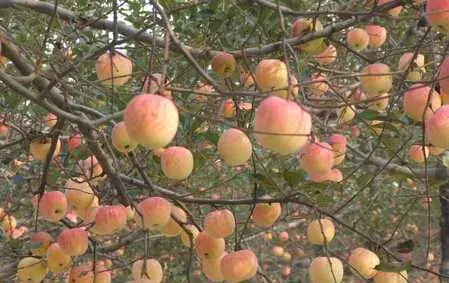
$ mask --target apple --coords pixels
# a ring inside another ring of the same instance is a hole
[[[141,94],[134,97],[128,104],[124,112],[124,124],[125,122],[127,132],[131,140],[135,142],[143,145],[150,149],[154,149],[164,147],[172,141],[176,133],[179,121],[179,116],[177,108],[170,99],[158,95],[150,94]]]
[[[256,68],[255,75],[256,85],[260,91],[267,95],[273,95],[285,98],[289,97],[288,87],[289,85],[289,77],[286,64],[282,61],[277,59],[265,59],[260,61]]]
[[[255,79],[255,75],[250,72],[246,72],[240,75],[240,84],[244,90],[254,90],[255,86],[256,86]]]
[[[93,227],[92,226],[92,230],[95,234],[102,235],[111,235],[118,232],[122,230],[126,227],[127,215],[125,209],[122,205],[107,205],[105,206],[101,206],[96,210],[95,217],[95,223]]]
[[[315,143],[310,143],[304,146],[301,150],[299,156],[299,163],[301,168],[305,171],[310,174],[319,173],[324,173],[329,172],[332,168],[334,164],[334,153],[332,147],[328,143],[320,142]]]
[[[256,275],[258,267],[258,260],[255,254],[249,249],[246,249],[233,252],[224,256],[220,263],[223,276],[226,282],[240,282],[251,279]]]
[[[271,227],[276,221],[280,216],[282,212],[282,208],[280,203],[260,203],[256,204],[253,210],[251,217],[257,226],[264,228]]]
[[[440,86],[441,91],[442,95],[443,93],[446,97],[449,93],[449,57],[447,58],[446,58],[440,66],[438,76],[438,82]],[[446,105],[448,100],[449,102],[449,99],[445,98],[446,104],[445,102]]]
[[[64,252],[60,247],[58,243],[56,242],[57,243],[52,243],[49,247],[47,251],[47,263],[49,271],[53,272],[54,273],[60,273],[64,271],[68,268],[71,263],[71,257]]]
[[[403,6],[398,6],[396,7],[391,9],[386,12],[391,16],[395,18],[397,18],[401,12],[403,8]],[[377,0],[377,5],[380,6],[381,6],[392,1],[393,0]]]
[[[42,259],[31,257],[23,257],[19,262],[17,266],[17,277],[22,281],[32,283],[38,283],[42,281],[46,276],[48,272],[47,267],[45,263]]]
[[[426,6],[425,14],[428,22],[431,26],[444,33],[449,34],[449,2],[445,0],[428,0]]]
[[[334,155],[334,166],[341,164],[344,161],[347,149],[347,140],[344,135],[338,134],[333,134],[329,139],[328,144],[332,147]]]
[[[412,64],[412,59],[414,55],[414,52],[408,52],[403,54],[400,58],[398,65],[398,70],[403,71],[409,70],[406,79],[412,81],[418,81],[422,79],[423,75],[426,71],[424,65],[425,67],[425,59],[424,55],[420,54],[417,54],[416,58],[414,59]]]
[[[52,191],[48,192],[44,192],[39,202],[39,212],[45,220],[52,222],[56,222],[62,219],[65,215],[67,211],[68,203],[66,197],[62,192],[58,191]]]
[[[180,235],[180,238],[182,243],[185,247],[189,248],[191,247],[191,243],[195,244],[196,239],[199,233],[200,233],[196,226],[189,224],[185,225],[184,225]]]
[[[211,63],[212,66],[212,70],[216,73],[222,78],[226,78],[231,76],[235,70],[237,63],[233,55],[225,52],[221,52],[213,56]]]
[[[415,144],[410,147],[408,154],[409,154],[409,158],[415,162],[419,163],[423,163],[425,160],[429,155],[429,150],[427,146],[424,146],[424,152],[423,150],[423,146],[421,145]]]
[[[284,254],[285,251],[283,247],[279,246],[274,246],[272,250],[274,255],[280,257]]]
[[[39,231],[41,232],[35,233],[32,237],[31,235],[30,241],[33,245],[33,247],[31,250],[32,255],[37,256],[42,256],[46,255],[47,251],[47,250],[50,245],[54,240],[52,236],[48,233],[44,231]]]
[[[55,126],[58,120],[57,116],[53,113],[48,113],[45,119],[44,118],[46,125],[50,128],[51,128]]]
[[[348,123],[354,119],[356,115],[356,110],[354,106],[345,106],[337,109],[337,124],[340,125]]]
[[[171,179],[178,180],[183,180],[190,176],[193,170],[194,165],[194,161],[192,153],[187,149],[183,147],[177,146],[171,146],[164,151],[161,156],[161,168],[165,176]]]
[[[397,272],[386,272],[378,271],[376,275],[373,279],[374,283],[405,283],[409,282],[408,280],[407,271],[403,270],[405,271]]]
[[[342,262],[338,258],[332,257],[318,257],[313,259],[310,265],[309,269],[309,273],[310,279],[312,283],[338,283],[342,282],[344,273],[344,268]]]
[[[365,30],[369,36],[369,46],[372,48],[380,48],[386,42],[387,36],[387,31],[384,27],[377,25],[369,25],[365,27]]]
[[[49,137],[48,139],[40,140],[33,141],[30,145],[29,149],[34,159],[44,162],[46,160],[49,153],[52,142],[52,141]],[[56,145],[52,158],[53,158],[59,155],[61,147],[61,143],[59,139],[58,138]]]
[[[207,99],[207,98],[211,96],[215,91],[214,87],[206,83],[202,82],[198,82],[197,85],[196,89],[195,87],[195,92],[200,92],[195,94],[195,99],[201,102],[205,102]]]
[[[376,275],[377,271],[375,267],[380,264],[380,260],[378,256],[373,252],[364,248],[359,247],[351,251],[348,261],[350,265],[356,272],[352,271],[356,276],[357,274],[361,276],[365,279],[371,279]]]
[[[224,252],[219,258],[215,259],[202,259],[201,262],[201,270],[204,275],[210,280],[213,282],[220,282],[224,281],[224,277],[221,270],[221,261],[226,254],[228,253]]]
[[[292,37],[302,37],[310,33],[323,30],[323,26],[319,20],[315,18],[313,19],[300,18],[293,22],[292,27]],[[299,48],[304,51],[313,55],[316,55],[324,51],[326,47],[324,43],[324,38],[318,38],[299,45]]]
[[[132,275],[134,279],[133,283],[134,282],[145,283],[158,283],[162,282],[163,276],[163,270],[161,265],[158,260],[151,258],[147,259],[141,259],[134,262],[132,266]]]
[[[172,204],[165,199],[160,197],[150,197],[143,200],[137,204],[136,208],[137,212],[134,218],[138,225],[143,228],[152,230],[160,228],[166,225],[169,221],[171,216]]]
[[[362,51],[368,47],[370,41],[370,37],[368,33],[363,29],[359,28],[352,28],[347,34],[346,39],[349,46],[358,51]]]
[[[251,142],[245,133],[240,130],[235,128],[231,128],[223,132],[218,141],[217,146],[218,152],[225,163],[229,166],[237,166],[246,164],[251,157],[252,153],[252,146]]]
[[[315,61],[322,65],[330,65],[334,63],[336,61],[337,57],[337,50],[335,46],[331,44],[328,47],[326,50],[319,54],[314,56]]]
[[[235,104],[233,100],[234,99],[229,98],[222,102],[218,111],[220,116],[229,119],[233,118],[236,115],[236,111]]]
[[[230,210],[226,209],[222,209],[220,210],[216,210],[208,213],[204,220],[204,230],[211,236],[215,238],[225,238],[230,236],[234,233],[236,226],[235,218],[233,214]]]
[[[283,242],[288,240],[289,239],[289,235],[287,231],[282,231],[279,235],[279,239]]]
[[[73,134],[68,140],[68,150],[71,151],[75,149],[76,149],[81,146],[82,142],[82,136],[79,134]]]
[[[412,119],[419,122],[427,120],[441,105],[441,100],[439,94],[428,86],[421,84],[415,84],[410,86],[407,92],[404,94],[403,105],[404,112]]]
[[[83,228],[70,228],[68,229],[64,229],[59,235],[58,239],[58,243],[63,251],[70,256],[75,256],[82,255],[87,252],[88,246],[88,232]]]
[[[443,105],[428,119],[426,121],[426,137],[432,146],[439,147],[445,149],[449,149],[449,105]]]
[[[159,231],[163,234],[168,237],[172,237],[177,236],[183,231],[183,229],[179,223],[178,225],[178,222],[183,223],[187,223],[187,215],[185,211],[181,208],[176,206],[172,206],[171,215],[170,219],[167,224],[160,228]]]
[[[363,91],[370,97],[378,96],[384,93],[388,93],[391,90],[393,81],[392,77],[390,73],[391,73],[389,66],[381,63],[375,63],[367,66],[362,70],[362,74],[359,78]]]
[[[78,162],[77,172],[78,172],[83,176],[80,176],[92,182],[97,182],[102,180],[108,177],[104,174],[103,169],[101,165],[98,161],[96,157],[93,155],[85,159]]]
[[[312,125],[311,116],[302,106],[292,101],[289,101],[276,96],[270,96],[262,101],[256,111],[254,131],[256,140],[264,147],[282,155],[290,154],[299,150],[307,141],[310,134]]]
[[[370,99],[372,100],[372,101],[368,103],[368,108],[374,110],[378,111],[382,111],[386,109],[388,107],[389,101],[389,96],[391,96],[387,93],[383,93],[385,94],[381,94]]]
[[[97,77],[101,84],[108,86],[119,86],[123,85],[131,78],[132,72],[132,63],[130,59],[120,53],[116,51],[109,52],[109,51],[99,57],[96,62],[96,71]]]
[[[324,95],[329,89],[330,88],[328,84],[326,75],[323,73],[314,73],[311,75],[311,79],[312,83],[310,84],[309,84],[308,88],[312,94],[318,97],[320,97]]]
[[[80,178],[75,178],[71,179],[68,179],[65,184],[65,190],[66,188],[65,194],[69,208],[73,210],[77,211],[90,207],[94,199],[94,193],[88,182],[86,182]]]
[[[224,253],[225,249],[225,240],[222,238],[215,238],[208,234],[207,232],[203,231],[198,234],[195,240],[195,249],[199,257],[203,259],[216,259],[220,257]]]
[[[342,172],[339,169],[335,168],[325,173],[313,173],[308,175],[310,181],[317,183],[322,183],[328,181],[337,183],[342,181],[343,180],[343,176]]]
[[[132,151],[137,147],[137,144],[135,143],[130,139],[128,134],[126,130],[126,126],[124,122],[123,121],[118,123],[113,127],[111,135],[112,143],[115,149],[116,149],[120,152],[125,153]]]
[[[335,227],[332,221],[328,219],[318,219],[320,220],[315,220],[310,223],[307,228],[307,237],[310,243],[314,244],[315,245],[327,245],[331,242],[335,235]]]

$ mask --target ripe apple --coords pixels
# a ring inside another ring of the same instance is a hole
[[[143,259],[135,261],[132,266],[132,275],[134,279],[134,282],[151,283],[158,283],[162,282],[163,276],[163,270],[161,264],[155,259],[150,258],[148,259]]]
[[[376,275],[377,271],[375,267],[380,264],[380,260],[378,256],[373,252],[364,248],[359,247],[351,251],[348,261],[350,265],[356,272],[353,273],[359,275],[366,279],[371,279]]]
[[[195,249],[199,257],[203,259],[216,259],[220,257],[224,253],[225,249],[225,240],[222,238],[215,238],[208,234],[207,232],[203,231],[198,234],[195,240]]]
[[[267,95],[273,95],[285,98],[289,97],[288,87],[289,83],[289,78],[286,64],[282,61],[277,59],[265,59],[260,61],[256,68],[255,75],[256,82],[258,89],[262,92]]]
[[[327,49],[321,53],[319,54],[314,56],[315,61],[322,65],[330,65],[334,63],[336,61],[337,57],[337,50],[335,46],[333,45],[329,45]]]
[[[228,282],[240,282],[251,279],[256,275],[258,267],[258,260],[255,254],[251,250],[245,249],[246,250],[241,250],[225,255],[221,261],[221,269],[224,279]]]
[[[222,102],[218,111],[220,116],[229,119],[233,118],[236,114],[236,110],[234,101],[230,98]]]
[[[328,219],[318,219],[320,220],[315,220],[311,222],[308,226],[307,231],[307,235],[309,242],[315,245],[327,245],[331,242],[335,235],[335,227],[332,221]]]
[[[388,93],[391,90],[393,82],[390,69],[387,65],[380,63],[375,63],[367,66],[362,70],[362,74],[359,78],[362,88],[366,94],[370,97],[380,95],[384,93]]]
[[[34,159],[41,161],[45,161],[49,153],[52,142],[51,139],[46,139],[44,140],[39,140],[33,141],[30,145],[29,149]],[[53,158],[59,155],[61,147],[61,143],[59,139],[58,140],[55,149],[53,153]]]
[[[190,176],[193,170],[194,165],[194,161],[192,153],[187,149],[183,147],[177,146],[173,146],[168,148],[161,154],[161,168],[165,176],[171,179],[178,180],[183,180]]]
[[[429,150],[427,146],[424,146],[424,152],[423,150],[423,146],[421,145],[416,144],[411,146],[408,153],[410,159],[418,163],[423,163],[425,160],[425,158],[428,158],[429,154]]]
[[[270,96],[262,101],[256,111],[255,118],[255,125],[254,130],[256,139],[262,146],[282,155],[290,154],[297,151],[306,143],[311,131],[312,124],[310,114],[295,102],[286,100],[275,96]]]
[[[178,222],[183,223],[187,223],[187,215],[185,211],[181,208],[176,206],[172,206],[171,215],[170,219],[166,225],[159,229],[159,231],[163,234],[168,237],[172,237],[177,236],[183,231],[183,229],[179,223],[178,225]]]
[[[396,7],[391,9],[386,12],[391,16],[395,18],[397,18],[401,12],[403,8],[403,6],[398,6]],[[393,0],[378,0],[377,5],[380,6],[381,6],[392,1]]]
[[[154,149],[164,147],[173,139],[176,133],[179,121],[179,116],[177,108],[170,99],[158,95],[150,94],[141,94],[134,97],[128,104],[124,113],[124,122],[130,139],[145,146],[150,149]]]
[[[68,150],[71,151],[81,146],[82,142],[82,136],[79,134],[73,134],[68,140]]]
[[[67,210],[68,204],[66,197],[62,192],[56,191],[51,191],[49,192],[45,192],[42,196],[39,202],[39,212],[45,220],[52,222],[56,222],[62,219],[65,215]]]
[[[123,121],[118,123],[113,127],[111,135],[112,143],[115,149],[116,149],[120,152],[125,153],[132,151],[137,147],[137,144],[129,138],[129,136],[126,130],[126,126],[124,122]]]
[[[19,261],[17,268],[17,277],[22,281],[32,283],[38,283],[42,281],[46,276],[48,271],[45,262],[41,259],[36,258],[32,257],[24,257]]]
[[[441,100],[439,94],[434,90],[429,87],[422,84],[413,84],[404,95],[403,104],[403,108],[405,113],[411,118],[416,121],[424,121],[428,119],[441,105]],[[428,100],[430,95],[430,101]]]
[[[305,171],[310,174],[319,173],[324,173],[329,172],[332,168],[334,164],[334,153],[332,147],[327,143],[321,142],[316,143],[310,143],[303,147],[300,152],[299,157],[299,163],[301,168]]]
[[[60,273],[64,271],[68,268],[71,263],[71,257],[68,255],[62,250],[57,242],[55,242],[50,245],[47,251],[47,262],[49,271],[53,272],[54,273]]]
[[[369,25],[364,28],[369,36],[369,46],[372,48],[379,48],[386,42],[387,36],[387,31],[384,27],[377,25]]]
[[[236,224],[235,219],[233,214],[230,210],[226,209],[216,210],[208,213],[204,220],[204,230],[211,236],[215,238],[225,238],[230,236],[235,232]]]
[[[237,63],[233,55],[225,52],[220,52],[213,57],[211,62],[212,68],[213,71],[218,74],[221,78],[225,78],[230,77],[235,70]]]
[[[78,212],[77,211],[90,207],[94,199],[94,193],[92,189],[89,184],[80,178],[75,178],[73,179],[68,179],[65,184],[65,190],[66,188],[65,194],[69,208]]]
[[[185,225],[184,225],[180,235],[180,238],[182,243],[185,247],[189,248],[191,247],[191,243],[195,244],[196,239],[199,233],[200,233],[196,226],[189,224]]]
[[[99,57],[96,62],[96,69],[97,77],[101,84],[108,86],[119,86],[123,85],[131,78],[132,72],[132,64],[131,60],[120,53],[116,51],[109,52],[109,51]]]
[[[389,101],[389,96],[391,96],[387,93],[383,93],[385,94],[381,94],[370,99],[372,100],[372,101],[368,103],[368,108],[374,110],[378,111],[382,111],[386,109],[388,107]]]
[[[263,228],[271,227],[276,221],[280,216],[282,212],[282,208],[280,203],[258,203],[254,208],[254,209],[251,216],[256,225]]]
[[[250,72],[246,72],[240,75],[240,84],[244,90],[254,90],[255,86],[256,86],[255,79],[255,75]]]
[[[426,5],[426,9],[425,13],[427,21],[431,26],[444,33],[449,34],[449,2],[445,0],[428,0]]]
[[[126,212],[124,206],[120,205],[107,205],[105,206],[101,206],[96,210],[95,217],[95,223],[91,230],[95,233],[99,235],[111,235],[118,232],[126,227],[127,217]]]
[[[332,147],[334,155],[334,166],[341,164],[344,161],[347,149],[347,140],[344,135],[338,134],[333,134],[329,139],[328,144]]]
[[[373,279],[374,283],[405,283],[410,282],[406,279],[408,279],[407,271],[403,270],[405,271],[397,272],[386,272],[378,271],[376,275]]]
[[[160,228],[164,226],[169,222],[171,215],[172,204],[165,199],[160,197],[150,197],[143,200],[137,204],[136,208],[137,212],[134,219],[140,227],[151,230]]]
[[[449,105],[442,105],[426,122],[426,136],[431,145],[445,149],[449,149]]]
[[[30,241],[33,245],[33,247],[31,250],[32,255],[37,256],[42,256],[46,255],[47,251],[47,250],[50,245],[54,240],[52,236],[48,233],[44,231],[41,231],[31,236]]]
[[[316,19],[309,19],[301,18],[292,23],[292,37],[302,37],[310,33],[323,30],[323,26],[319,20],[315,18]],[[326,49],[324,42],[324,38],[318,38],[313,40],[312,40],[302,44],[298,47],[302,50],[313,55],[318,54],[322,52]]]
[[[83,176],[79,176],[90,181],[91,182],[97,182],[102,180],[108,177],[104,174],[102,166],[94,155],[91,155],[91,156],[85,159],[78,162],[77,172],[78,172]]]
[[[414,81],[418,81],[422,79],[423,75],[426,71],[424,66],[425,64],[425,59],[424,55],[420,54],[417,54],[416,58],[412,61],[413,55],[414,57],[414,52],[408,52],[403,54],[400,58],[398,65],[398,70],[403,71],[404,71],[408,70],[408,74],[406,78],[407,80]]]
[[[252,154],[252,146],[251,142],[244,132],[236,128],[232,128],[225,131],[220,137],[217,144],[217,148],[220,155],[228,166],[237,166],[246,164],[250,158]]]
[[[338,258],[332,257],[318,257],[313,259],[310,265],[309,270],[309,275],[312,283],[338,283],[342,282],[344,273],[344,268],[342,262]]]
[[[342,181],[343,180],[343,176],[342,172],[338,169],[337,168],[333,168],[333,169],[325,173],[317,173],[309,174],[308,176],[310,181],[317,183],[322,183],[328,181],[337,183]]]
[[[355,28],[353,29],[352,29],[348,32],[346,37],[348,45],[354,49],[358,51],[362,51],[368,47],[370,40],[369,34],[363,29],[359,28]]]
[[[74,256],[83,255],[87,251],[88,247],[88,232],[83,228],[72,228],[70,229],[64,229],[60,234],[58,238],[58,243],[63,251],[70,256]]]
[[[323,73],[314,73],[311,75],[311,79],[312,83],[310,84],[309,84],[308,88],[312,94],[318,97],[320,97],[324,95],[329,89],[329,85],[327,81],[327,76]]]
[[[228,253],[224,252],[219,258],[215,259],[202,259],[201,262],[201,270],[206,277],[213,282],[220,282],[224,281],[224,277],[221,270],[221,261],[226,254]]]
[[[44,118],[46,125],[50,128],[51,128],[55,126],[58,120],[57,116],[53,113],[48,113],[45,119]]]

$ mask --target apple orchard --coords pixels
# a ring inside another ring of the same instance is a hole
[[[0,282],[57,282],[88,283],[129,282],[148,283],[171,282],[310,282],[314,283],[367,282],[381,283],[430,282],[449,282],[449,0],[282,0],[147,0],[74,1],[0,0]]]

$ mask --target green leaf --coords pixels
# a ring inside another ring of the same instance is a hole
[[[387,263],[383,262],[381,263],[375,267],[376,270],[386,272],[396,272],[398,273],[402,271],[406,271],[411,269],[411,267],[409,263]]]
[[[289,186],[293,187],[297,185],[300,181],[304,180],[305,175],[301,172],[295,171],[286,171],[282,173],[283,178],[285,179]]]
[[[359,118],[366,120],[371,120],[369,121],[376,120],[380,120],[381,115],[380,114],[379,112],[374,110],[368,109],[358,114]]]

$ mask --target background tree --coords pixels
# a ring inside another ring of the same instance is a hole
[[[449,106],[448,60],[449,0],[301,1],[231,0],[215,1],[40,1],[0,0],[1,82],[1,164],[0,217],[2,221],[0,282],[65,282],[223,282],[368,282],[449,282],[449,187],[447,183]]]

